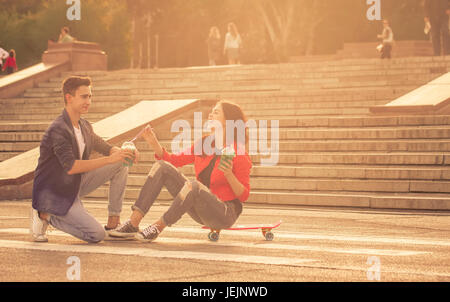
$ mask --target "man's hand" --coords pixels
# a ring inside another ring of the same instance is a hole
[[[140,154],[138,150],[136,148],[134,153],[133,160],[134,158],[133,163],[136,164],[139,162]],[[121,148],[114,146],[115,147],[111,148],[110,153],[110,157],[113,153],[117,152],[120,152],[121,150]]]
[[[112,149],[108,158],[109,163],[112,164],[118,162],[127,163],[126,159],[135,160],[135,155],[132,151],[128,150],[123,150],[119,148],[115,147],[118,149]]]

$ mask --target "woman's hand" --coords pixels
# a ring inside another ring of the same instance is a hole
[[[233,164],[232,160],[228,161],[224,161],[220,160],[222,161],[219,163],[218,169],[224,173],[225,177],[231,176],[230,175],[234,173],[232,172]]]
[[[148,143],[158,156],[161,157],[163,156],[163,150],[150,124],[148,124],[145,128],[142,134],[142,136]]]
[[[142,136],[149,144],[153,146],[157,141],[157,139],[152,127],[151,126],[149,123],[144,129]]]
[[[231,187],[231,188],[236,196],[241,196],[245,190],[245,188],[239,181],[233,173],[232,170],[233,166],[233,162],[231,159],[228,163],[224,161],[219,164],[218,169],[224,173],[224,175],[228,182]]]

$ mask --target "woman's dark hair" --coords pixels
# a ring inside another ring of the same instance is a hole
[[[234,133],[233,135],[234,141],[237,145],[238,150],[241,148],[246,148],[242,151],[248,150],[248,142],[249,138],[247,124],[247,118],[240,106],[230,101],[221,100],[215,104],[220,104],[222,108],[225,120],[226,121],[230,121],[234,123],[239,123],[244,126],[244,141],[238,141],[240,137],[238,135],[240,129],[234,126]],[[211,135],[206,135],[198,142],[203,146],[205,139]],[[205,149],[204,151],[202,147],[202,156],[206,156]],[[223,135],[227,135],[226,133],[226,129],[225,127]],[[242,120],[242,123],[238,122]]]
[[[240,106],[232,102],[224,100],[222,100],[217,103],[221,105],[225,119],[225,121],[230,121],[238,125],[241,124],[244,128],[242,129],[238,127],[234,127],[233,130],[234,130],[233,137],[238,146],[245,147],[245,150],[247,150],[249,136],[248,133],[248,128],[246,127],[247,119],[245,114]],[[240,138],[239,133],[240,131],[244,131],[244,136],[243,141],[239,141]],[[226,135],[226,129],[224,133]]]

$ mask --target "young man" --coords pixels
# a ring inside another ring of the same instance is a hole
[[[32,202],[32,220],[31,230],[34,241],[41,242],[48,242],[45,232],[49,223],[53,226],[82,240],[93,243],[103,240],[106,234],[104,230],[114,229],[119,223],[120,214],[128,175],[128,168],[123,165],[127,158],[137,161],[138,153],[133,153],[110,145],[94,133],[91,124],[80,116],[88,112],[91,101],[91,79],[73,76],[64,80],[62,89],[65,103],[65,107],[61,115],[57,117],[44,134],[40,147],[40,155],[34,178]],[[80,199],[108,181],[110,181],[108,210],[109,216],[107,225],[103,228],[83,207]],[[104,157],[89,159],[92,149],[104,155]]]
[[[69,33],[70,32],[69,28],[65,26],[65,27],[62,28],[60,34],[58,41],[58,43],[71,43],[75,41],[75,37],[74,39]]]
[[[394,40],[394,37],[393,32],[389,24],[388,20],[383,20],[383,30],[382,34],[378,35],[377,37],[382,40],[382,44],[383,46],[381,52],[381,59],[391,59],[391,53]]]
[[[424,17],[425,24],[429,24],[431,27],[431,40],[432,40],[434,56],[441,56],[441,48],[443,48],[443,52],[442,55],[450,55],[450,43],[449,26],[450,4],[449,0],[424,0],[425,19]]]

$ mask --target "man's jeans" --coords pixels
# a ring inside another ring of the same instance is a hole
[[[208,188],[196,180],[190,181],[171,164],[160,159],[154,164],[140,193],[138,199],[132,207],[132,209],[141,212],[144,216],[149,210],[160,193],[163,186],[165,186],[174,199],[172,204],[168,210],[162,217],[163,222],[168,226],[170,226],[179,220],[183,214],[188,213],[197,223],[219,230],[232,226],[242,212],[242,206],[240,201],[236,200],[223,202],[210,192]]]
[[[83,173],[81,179],[80,189],[77,197],[68,212],[65,216],[59,216],[51,215],[49,221],[52,226],[62,231],[70,234],[84,241],[91,243],[95,243],[103,240],[106,234],[103,227],[93,216],[89,214],[83,206],[80,198],[84,197],[110,180],[109,191],[109,203],[108,208],[109,216],[120,216],[128,175],[128,168],[123,166],[121,162],[114,164],[108,165],[89,172]]]

